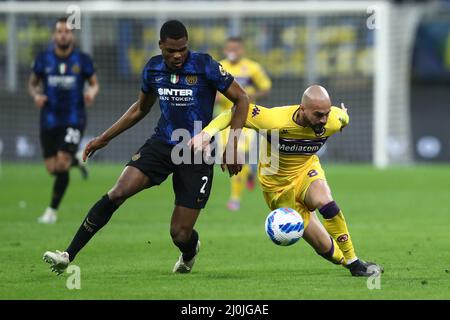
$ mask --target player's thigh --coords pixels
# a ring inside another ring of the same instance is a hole
[[[330,189],[325,179],[317,179],[311,183],[307,190],[304,201],[306,206],[310,209],[320,209],[329,202],[333,201]]]
[[[308,225],[305,229],[303,237],[307,243],[311,245],[317,252],[322,253],[328,252],[330,250],[331,244],[330,236],[329,235],[314,212],[310,212],[310,220]]]
[[[184,164],[178,165],[172,177],[173,187],[175,194],[175,205],[193,209],[203,209],[208,201],[212,187],[213,179],[213,165],[203,164]]]
[[[109,198],[115,203],[120,204],[128,198],[141,191],[146,188],[149,188],[151,185],[150,178],[137,168],[131,166],[127,166],[123,170],[116,183],[113,187],[108,193]]]
[[[125,165],[128,167],[133,167],[139,170],[149,178],[149,186],[159,185],[175,170],[175,166],[171,160],[171,155],[172,147],[163,141],[156,139],[148,139],[131,158],[130,161]]]
[[[54,173],[55,169],[56,159],[57,151],[58,153],[59,138],[55,130],[40,130],[40,142],[43,156],[46,167],[49,173]]]
[[[326,181],[325,173],[324,172],[317,157],[313,156],[314,157],[309,165],[305,166],[303,169],[299,170],[298,177],[296,181],[296,195],[298,196],[297,201],[306,207],[310,211],[314,211],[317,207],[313,205],[316,204],[309,201],[311,198],[311,192],[307,192],[313,189],[310,188],[322,183],[316,181]]]
[[[274,210],[282,207],[286,207],[291,208],[297,211],[301,215],[306,229],[310,220],[310,211],[303,205],[298,201],[298,196],[294,187],[289,187],[277,192],[263,192],[264,199],[271,210]]]

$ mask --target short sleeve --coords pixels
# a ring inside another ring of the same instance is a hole
[[[37,56],[33,62],[32,65],[32,71],[39,77],[43,77],[45,74],[45,63],[44,56],[42,53],[38,55]]]
[[[95,69],[94,64],[92,60],[89,55],[84,55],[83,57],[83,61],[82,70],[84,78],[88,79],[94,75],[95,73]]]
[[[223,93],[227,90],[234,80],[234,77],[225,70],[220,63],[216,61],[209,56],[207,57],[210,59],[207,59],[205,71],[206,71],[206,77],[210,84],[219,91]]]

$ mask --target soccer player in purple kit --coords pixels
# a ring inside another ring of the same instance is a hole
[[[201,164],[189,163],[175,164],[171,156],[172,150],[180,142],[172,139],[172,134],[177,129],[185,129],[194,137],[194,121],[202,121],[202,128],[212,120],[214,102],[217,90],[222,93],[237,106],[231,122],[231,128],[239,130],[244,126],[250,100],[245,92],[228,72],[208,54],[192,52],[188,48],[188,34],[184,25],[176,20],[169,20],[161,26],[159,46],[162,54],[151,58],[144,68],[142,75],[142,86],[138,98],[117,122],[99,136],[88,142],[84,152],[84,159],[105,146],[115,137],[144,118],[158,98],[161,111],[161,116],[154,133],[131,158],[113,188],[106,194],[91,208],[68,248],[63,252],[45,252],[44,259],[57,274],[61,274],[97,231],[101,229],[125,200],[144,189],[159,185],[171,174],[175,196],[175,207],[172,214],[170,233],[174,244],[180,249],[181,253],[173,269],[173,273],[190,273],[200,246],[199,236],[194,226],[201,210],[206,205],[211,189],[213,174],[213,164],[208,164],[203,159]],[[237,140],[239,136],[234,136],[225,148],[235,155],[227,165],[230,176],[238,173],[243,167],[237,163]]]

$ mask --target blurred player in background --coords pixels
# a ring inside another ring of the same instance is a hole
[[[304,221],[305,229],[304,238],[322,257],[336,264],[341,264],[348,268],[353,276],[368,276],[384,271],[381,267],[374,263],[361,261],[356,255],[343,213],[337,204],[333,199],[318,157],[315,153],[323,146],[328,138],[335,133],[340,132],[349,122],[349,117],[346,108],[342,104],[342,108],[332,107],[328,93],[323,87],[315,85],[308,88],[304,93],[300,105],[270,108],[254,105],[250,106],[245,126],[256,130],[263,129],[270,130],[273,136],[273,130],[277,130],[279,134],[278,153],[270,154],[272,137],[268,134],[267,159],[260,158],[258,175],[266,202],[271,210],[283,207],[293,208],[300,213]],[[217,117],[199,134],[191,140],[195,152],[207,146],[211,137],[228,126],[233,112],[229,110],[224,112]],[[268,164],[270,157],[278,157],[279,168],[272,167]],[[317,208],[324,219],[322,225],[314,213]]]
[[[161,26],[159,46],[162,54],[152,57],[145,66],[142,75],[142,84],[137,101],[133,103],[118,121],[100,135],[89,142],[84,150],[84,157],[92,155],[95,151],[104,147],[115,137],[133,126],[145,117],[158,99],[161,111],[161,115],[154,133],[131,158],[113,188],[93,205],[65,252],[46,252],[43,259],[50,264],[53,271],[61,274],[78,253],[103,226],[107,224],[113,214],[126,200],[144,189],[160,185],[172,173],[175,206],[171,217],[170,232],[173,242],[182,251],[173,269],[173,273],[190,273],[200,247],[199,236],[194,227],[201,210],[205,207],[210,194],[213,176],[213,164],[202,160],[198,164],[191,161],[178,163],[173,157],[172,151],[182,142],[173,137],[177,132],[187,131],[191,138],[194,134],[194,121],[201,121],[201,129],[211,121],[216,94],[219,90],[236,106],[234,114],[230,120],[231,128],[242,129],[248,112],[249,100],[245,92],[228,72],[208,54],[188,51],[188,31],[180,21],[170,20]],[[227,166],[230,175],[238,173],[242,167],[235,156]],[[230,152],[237,156],[237,138],[230,140]],[[192,151],[187,148],[183,151],[189,152],[188,156],[193,155]]]
[[[57,219],[57,211],[69,183],[69,171],[72,166],[76,166],[80,168],[83,178],[87,178],[87,170],[80,157],[81,153],[76,154],[86,125],[86,114],[85,105],[92,105],[99,91],[99,87],[92,60],[88,55],[74,48],[74,34],[66,18],[61,18],[56,22],[53,34],[54,48],[39,53],[34,62],[28,84],[29,92],[34,101],[35,106],[40,109],[40,138],[45,165],[49,173],[55,177],[50,205],[37,221],[41,223],[55,223]],[[90,85],[84,90],[85,80]]]
[[[258,99],[269,95],[272,84],[270,79],[264,71],[260,64],[245,57],[245,51],[243,39],[239,37],[230,37],[227,41],[224,50],[225,59],[219,61],[227,71],[234,76],[236,81],[242,86],[248,95],[251,102],[255,104]],[[249,190],[253,190],[254,186],[254,178],[257,166],[245,164],[241,172],[231,178],[231,187],[230,198],[226,207],[232,211],[238,211],[245,184]],[[255,131],[250,129],[244,129],[243,133],[245,136],[245,143],[240,144],[239,148],[244,152],[248,152],[250,147],[256,136]],[[218,95],[217,99],[218,113],[231,109],[232,103],[222,95]],[[221,141],[225,144],[229,133],[228,130],[224,130],[221,135]]]

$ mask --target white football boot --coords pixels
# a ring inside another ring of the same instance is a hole
[[[181,253],[178,260],[175,265],[173,269],[173,273],[190,273],[192,269],[195,262],[195,259],[200,249],[200,241],[197,242],[196,250],[196,254],[192,259],[188,261],[184,261],[183,259],[183,255]]]
[[[43,214],[43,215],[38,218],[38,223],[48,224],[52,224],[56,223],[57,219],[57,212],[55,209],[48,207]]]
[[[50,264],[50,269],[58,275],[62,274],[68,266],[70,264],[69,255],[67,252],[61,252],[57,250],[54,252],[48,251],[44,253],[43,260],[48,263]]]

